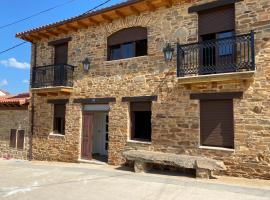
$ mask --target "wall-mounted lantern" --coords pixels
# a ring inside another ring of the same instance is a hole
[[[164,49],[163,47],[164,57],[166,62],[171,61],[173,57],[174,49],[169,43],[168,43]]]
[[[90,60],[88,58],[84,58],[86,59],[82,61],[84,71],[87,72],[89,71],[90,67]]]

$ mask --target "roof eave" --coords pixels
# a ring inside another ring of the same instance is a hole
[[[87,20],[91,21],[92,18],[92,23],[86,24],[81,23],[81,27],[82,26],[86,27],[94,24],[95,25],[102,23],[106,21],[110,21],[108,18],[111,18],[111,21],[113,20],[117,19],[109,15],[107,20],[103,15],[117,13],[116,11],[127,9],[132,10],[128,16],[133,14],[137,14],[146,11],[144,10],[149,10],[153,11],[156,8],[162,6],[171,6],[173,1],[171,0],[152,0],[151,2],[147,0],[130,0],[105,8],[86,14],[84,14],[64,20],[32,29],[22,32],[16,34],[16,37],[28,41],[32,42],[35,40],[40,40],[43,36],[48,38],[53,34],[49,32],[55,29],[63,29],[64,26],[69,25],[73,25],[77,22],[78,27],[73,27],[72,31],[80,28],[79,22],[83,22],[83,20]],[[104,21],[100,21],[95,22],[96,18],[100,17],[101,15],[103,20],[104,17]],[[118,12],[119,18],[123,17]],[[57,35],[56,33],[52,35]],[[133,8],[133,12],[132,9],[130,9]]]

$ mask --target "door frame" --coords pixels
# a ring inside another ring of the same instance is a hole
[[[85,160],[85,159],[88,160],[92,160],[93,148],[93,140],[92,136],[93,138],[94,124],[94,114],[97,113],[103,113],[108,115],[109,117],[109,111],[87,111],[83,110],[82,115],[82,125],[81,142],[81,152],[80,159]],[[83,147],[83,141],[84,125],[84,119],[85,115],[91,115],[92,117],[92,131],[90,138],[91,136],[89,147],[90,145],[90,152],[91,152],[88,158],[83,157],[83,151],[82,153]],[[103,142],[104,147],[102,148],[105,148],[106,142],[107,141]],[[105,118],[105,122],[104,126],[106,124],[106,120]],[[106,141],[106,135],[105,133],[105,138],[104,138]],[[106,126],[104,130],[105,132],[106,130]],[[105,114],[104,116],[106,116]],[[108,142],[109,144],[109,141]]]

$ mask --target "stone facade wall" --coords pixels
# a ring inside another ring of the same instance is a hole
[[[176,77],[176,57],[171,63],[165,63],[162,50],[167,42],[175,44],[178,42],[182,44],[196,42],[198,37],[198,18],[196,13],[189,14],[188,9],[191,5],[212,2],[204,0],[188,1],[178,1],[170,8],[161,8],[153,12],[142,13],[138,16],[132,16],[98,26],[94,26],[66,35],[61,35],[50,40],[71,36],[73,41],[69,41],[68,64],[76,66],[74,74],[74,91],[71,96],[47,97],[35,97],[35,119],[33,147],[33,159],[42,160],[77,161],[80,157],[80,151],[82,119],[82,105],[72,103],[75,98],[116,97],[116,103],[110,103],[109,122],[109,164],[118,165],[125,162],[122,156],[123,151],[129,149],[145,149],[157,151],[206,156],[224,161],[228,168],[225,174],[235,176],[270,179],[270,92],[270,0],[245,0],[236,3],[236,34],[248,33],[253,29],[256,33],[256,64],[257,68],[254,78],[247,81],[219,81],[210,83],[196,84],[186,87],[180,84]],[[199,100],[190,100],[189,94],[193,92],[227,92],[229,91],[244,91],[243,99],[234,99],[235,137],[235,149],[231,151],[216,149],[199,149]],[[148,28],[148,56],[106,62],[107,54],[106,38],[116,31],[133,26],[142,26]],[[152,144],[144,144],[127,141],[130,137],[129,122],[129,104],[121,101],[122,97],[129,96],[149,96],[157,94],[158,100],[152,105]],[[66,135],[62,137],[51,135],[52,129],[52,105],[45,103],[52,98],[70,98],[67,108],[66,121]],[[43,40],[37,44],[37,66],[53,64],[53,48],[47,44],[49,40]],[[90,73],[83,72],[81,62],[86,57],[92,58]]]
[[[28,139],[29,123],[29,113],[27,109],[23,110],[5,110],[1,109],[0,112],[0,158],[6,158],[23,159],[27,159],[28,157],[29,143]],[[25,130],[24,149],[22,150],[16,149],[18,148],[13,148],[9,147],[10,143],[10,133],[11,129]]]

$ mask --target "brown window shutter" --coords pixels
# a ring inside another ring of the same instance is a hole
[[[57,117],[62,117],[60,118],[65,117],[65,113],[66,107],[65,109],[66,105],[64,104],[54,104],[54,116]]]
[[[66,105],[64,104],[54,104],[54,125],[53,129],[54,131],[58,131],[59,133],[64,134],[65,128],[65,117]]]
[[[24,150],[24,139],[25,131],[24,130],[20,130],[18,131],[17,144],[17,148],[22,150],[23,148]]]
[[[132,102],[131,101],[130,106],[131,111],[151,111],[151,108],[152,102]]]
[[[133,27],[131,28],[123,29],[115,33],[108,37],[108,46],[111,46],[125,43],[135,41],[147,39],[147,28],[143,27]]]
[[[204,11],[200,12],[199,13],[199,35],[204,35],[212,33],[216,33],[226,31],[230,31],[235,29],[235,11],[234,4],[233,4],[231,5]]]
[[[67,64],[68,58],[68,43],[64,43],[62,44],[57,45],[53,48],[55,48],[55,51],[54,64]]]
[[[8,145],[12,148],[16,148],[16,134],[17,130],[15,129],[11,129],[10,134],[10,145]]]
[[[233,99],[229,100],[201,100],[200,103],[200,139],[201,145],[208,146],[222,147],[229,148],[234,148],[234,129],[233,106]]]

